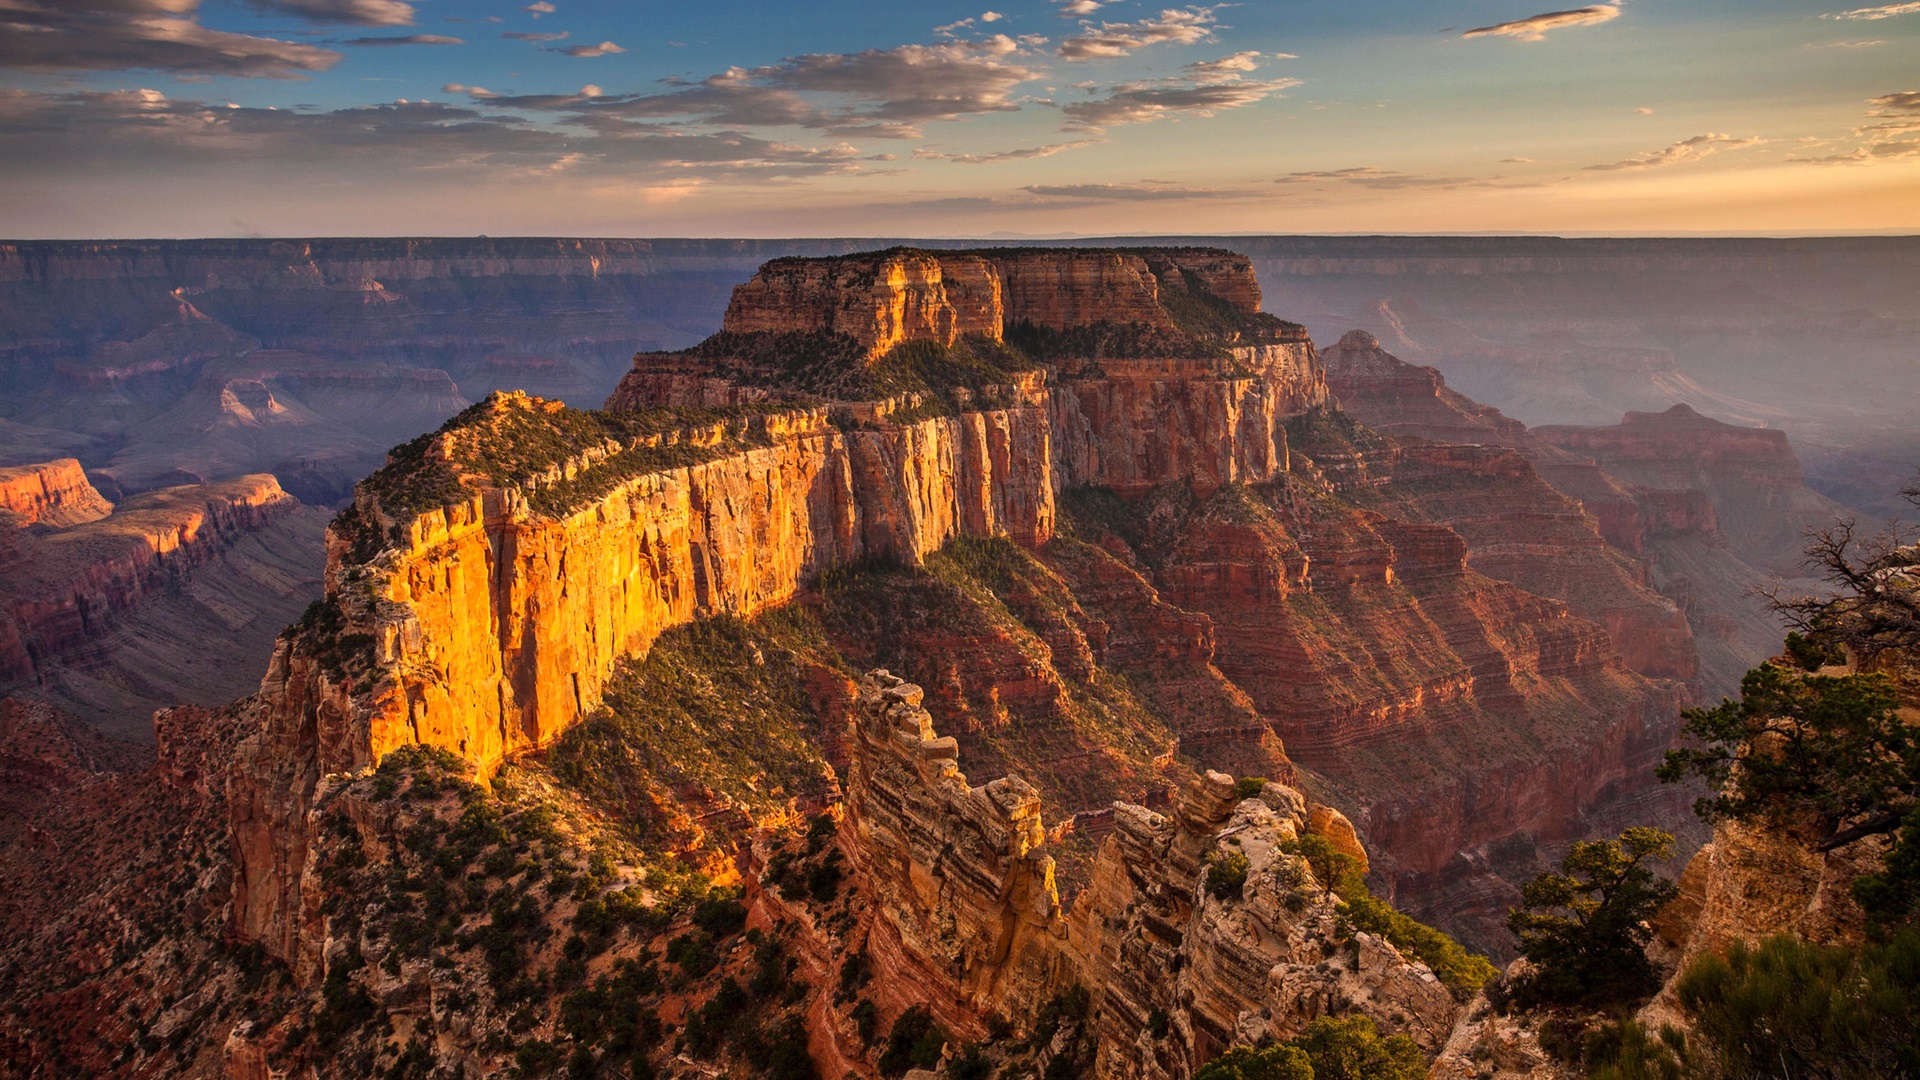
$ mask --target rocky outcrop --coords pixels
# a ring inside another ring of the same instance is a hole
[[[898,249],[863,257],[775,260],[761,267],[751,280],[736,289],[723,321],[725,332],[829,333],[853,338],[872,356],[879,356],[906,341],[931,341],[950,346],[969,333],[999,339],[1005,313],[999,268],[979,257]]]
[[[1032,789],[1013,776],[970,788],[958,770],[953,739],[936,737],[919,688],[880,671],[868,675],[855,708],[843,848],[867,881],[875,916],[866,942],[883,995],[924,1003],[964,1037],[980,1032],[982,1016],[999,1016],[1023,1031],[1051,992],[1077,983],[1091,994],[1086,1032],[1096,1047],[1094,1076],[1183,1078],[1225,1049],[1289,1037],[1320,1015],[1361,1013],[1437,1052],[1446,1041],[1460,1007],[1432,972],[1373,935],[1357,932],[1342,949],[1331,894],[1285,846],[1318,821],[1333,835],[1355,843],[1343,816],[1273,782],[1252,799],[1236,799],[1233,779],[1216,772],[1191,779],[1177,790],[1168,814],[1117,803],[1089,883],[1063,917],[1053,886],[1053,861],[1039,849],[1045,835]],[[1239,894],[1206,888],[1208,865],[1232,855],[1246,858],[1247,876]]]
[[[1354,330],[1324,354],[1330,387],[1343,406],[1378,432],[1399,437],[1405,445],[1379,456],[1369,475],[1373,491],[1400,513],[1445,524],[1467,541],[1470,564],[1480,572],[1567,603],[1573,612],[1602,625],[1633,669],[1657,677],[1693,680],[1700,672],[1692,628],[1680,606],[1652,590],[1650,570],[1629,557],[1646,551],[1647,518],[1634,494],[1588,463],[1532,439],[1524,426],[1449,389],[1436,369],[1406,364],[1382,349],[1373,335]]]
[[[290,956],[296,948],[306,795],[319,775],[368,767],[399,746],[422,743],[458,753],[488,776],[507,756],[543,747],[596,707],[616,663],[642,654],[665,630],[714,614],[748,617],[787,601],[824,569],[870,557],[915,563],[959,534],[1002,535],[1038,545],[1053,535],[1054,505],[1043,413],[1014,399],[1001,408],[871,428],[834,426],[822,409],[758,413],[668,436],[698,463],[616,474],[600,494],[558,510],[532,500],[591,469],[597,455],[556,463],[548,473],[506,487],[472,476],[462,495],[415,516],[388,516],[373,485],[364,487],[355,510],[381,549],[370,561],[340,529],[329,540],[328,594],[338,613],[329,627],[283,640],[263,688],[274,703],[268,728],[242,751],[242,792],[235,799],[246,902],[239,905],[240,925]],[[559,408],[518,395],[498,395],[438,437],[441,454],[450,441],[480,439],[497,425],[551,414]]]
[[[1024,326],[1059,331],[1100,324],[1132,325],[1169,333],[1177,329],[1163,293],[1208,295],[1246,317],[1260,314],[1260,293],[1248,261],[1218,249],[1024,249],[942,252],[898,248],[867,255],[773,260],[761,267],[752,279],[735,290],[722,324],[729,333],[835,334],[851,338],[876,359],[906,341],[930,341],[949,346],[971,334],[999,342],[1005,329]]]
[[[1691,858],[1678,881],[1680,893],[1650,922],[1655,934],[1650,955],[1677,975],[1701,954],[1723,952],[1736,941],[1752,946],[1770,935],[1787,934],[1813,943],[1857,945],[1866,939],[1867,919],[1849,891],[1857,876],[1882,871],[1891,842],[1887,835],[1870,836],[1826,852],[1816,851],[1817,829],[1795,828],[1778,821],[1726,822],[1715,827],[1712,840]],[[1648,1008],[1654,1016],[1667,1020],[1676,1001],[1671,982]]]
[[[302,509],[269,475],[256,475],[221,484],[161,490],[125,500],[111,514],[67,528],[12,537],[14,557],[0,588],[0,685],[15,685],[44,679],[63,662],[85,651],[129,611],[258,530]]]
[[[1033,1016],[1064,980],[1060,902],[1055,889],[1053,860],[1039,850],[1046,840],[1038,792],[1014,775],[971,787],[959,769],[956,740],[936,736],[919,687],[877,670],[864,681],[852,712],[844,845],[850,866],[865,875],[875,903],[875,919],[865,946],[883,980],[879,995],[925,1001],[951,1029],[975,1040],[985,1034],[981,1016]]]
[[[1064,717],[1065,687],[1025,655],[1044,646],[1056,675],[1091,672],[1096,650],[1182,650],[1193,699],[1167,708],[1196,752],[1286,773],[1279,742],[1299,739],[1306,759],[1351,794],[1380,874],[1417,908],[1463,880],[1486,884],[1484,914],[1491,924],[1508,898],[1492,874],[1526,870],[1536,844],[1569,836],[1602,797],[1642,770],[1670,733],[1676,690],[1647,682],[1620,665],[1606,633],[1565,608],[1472,572],[1474,549],[1518,564],[1541,553],[1515,544],[1518,523],[1578,531],[1581,519],[1508,453],[1429,449],[1412,456],[1419,478],[1381,511],[1335,509],[1338,499],[1373,500],[1381,448],[1315,434],[1347,420],[1301,421],[1326,401],[1319,362],[1286,324],[1245,311],[1254,304],[1245,264],[1222,254],[982,252],[1004,283],[1042,272],[1077,282],[1087,267],[1133,267],[1164,301],[1173,291],[1228,320],[1220,337],[1168,339],[1193,354],[1069,356],[940,393],[784,407],[767,400],[680,430],[632,435],[648,418],[594,420],[523,396],[497,396],[417,445],[363,487],[330,544],[329,604],[319,623],[288,636],[267,684],[270,728],[241,757],[249,764],[234,800],[245,897],[238,924],[285,957],[300,952],[305,793],[319,776],[377,764],[384,754],[416,741],[473,761],[484,777],[508,757],[544,747],[599,704],[607,677],[668,629],[714,613],[748,617],[793,599],[822,571],[873,557],[913,565],[961,535],[1005,537],[1041,549],[1052,539],[1059,492],[1091,485],[1140,501],[1151,492],[1178,492],[1136,511],[1157,537],[1127,552],[1128,542],[1101,540],[1124,564],[1062,557],[1060,573],[1113,587],[1114,611],[1145,611],[1158,629],[1101,627],[1084,611],[1029,620],[1039,642],[939,636],[942,648],[982,649],[1005,663],[977,699],[952,663],[954,685],[937,684],[940,706],[966,709],[982,731],[1020,715]],[[811,306],[821,320],[874,309],[901,333],[931,333],[948,279],[911,253],[789,265],[741,289],[741,311],[773,297]],[[504,446],[543,446],[581,433],[567,454],[507,459]],[[820,298],[850,287],[853,307],[818,315]],[[1315,443],[1311,464],[1296,464],[1290,427]],[[1058,319],[1088,319],[1103,313],[1062,299]],[[874,268],[919,266],[913,288]],[[452,485],[418,506],[403,491]]]
[[[45,463],[0,469],[0,528],[41,523],[61,529],[106,517],[114,507],[90,484],[76,458],[66,458]],[[10,523],[4,515],[14,515]]]
[[[1659,507],[1657,517],[1687,525],[1699,530],[1706,523],[1697,506],[1687,507],[1683,492],[1703,492],[1711,505],[1713,521],[1739,558],[1763,570],[1792,574],[1798,567],[1806,529],[1826,526],[1846,513],[1843,508],[1806,488],[1800,464],[1785,434],[1777,429],[1735,426],[1703,416],[1683,403],[1660,413],[1628,412],[1620,424],[1609,427],[1542,426],[1531,431],[1543,443],[1593,461],[1613,477],[1648,493],[1643,498]]]

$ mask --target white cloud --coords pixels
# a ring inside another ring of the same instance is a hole
[[[1163,10],[1158,17],[1123,23],[1102,23],[1096,28],[1088,26],[1081,34],[1064,39],[1058,51],[1059,56],[1071,61],[1125,57],[1142,48],[1156,44],[1192,44],[1210,39],[1216,20],[1213,7],[1188,7]]]
[[[169,98],[156,91],[48,93],[0,90],[0,140],[10,151],[0,157],[0,186],[22,177],[57,177],[102,170],[155,175],[261,163],[300,171],[319,159],[337,173],[381,174],[396,171],[485,176],[529,175],[557,169],[614,177],[629,175],[635,167],[669,168],[691,179],[770,178],[851,171],[858,152],[848,146],[809,147],[752,137],[733,130],[703,134],[663,125],[627,122],[613,116],[574,122],[583,132],[558,132],[516,117],[489,114],[473,106],[415,100],[323,111],[243,107]],[[446,92],[465,92],[482,104],[505,100],[481,88],[447,84]]]
[[[1651,108],[1645,107],[1639,107],[1633,111],[1638,115],[1652,115],[1655,111]]]
[[[1000,20],[1005,17],[1000,13],[990,10],[982,13],[979,17],[979,21],[983,23],[992,23]]]
[[[596,58],[609,55],[625,53],[626,49],[610,41],[604,41],[594,45],[579,45],[553,50],[575,58]]]
[[[1545,13],[1523,19],[1467,30],[1462,36],[1468,38],[1487,36],[1506,37],[1525,42],[1538,42],[1544,40],[1548,32],[1566,28],[1595,25],[1611,21],[1622,13],[1619,4],[1610,3],[1587,6],[1577,9]]]
[[[532,14],[533,18],[537,19],[546,14],[554,13],[557,9],[555,5],[545,0],[536,0],[536,2],[527,5],[521,9]]]
[[[665,93],[603,95],[585,107],[576,95],[534,95],[490,100],[495,106],[554,111],[580,109],[582,114],[630,119],[685,120],[730,127],[790,126],[817,129],[844,136],[916,138],[925,122],[1015,109],[1013,90],[1039,75],[1016,61],[1025,52],[1020,42],[1001,34],[984,38],[843,54],[807,54],[758,68],[732,68],[697,81],[669,79]],[[827,95],[841,99],[838,105],[822,104],[805,95]]]
[[[1765,140],[1757,138],[1740,138],[1720,133],[1710,133],[1696,136],[1671,144],[1663,149],[1613,163],[1588,166],[1586,171],[1615,171],[1665,167],[1699,160],[1722,150],[1736,150],[1758,145]]]
[[[1188,64],[1184,70],[1194,78],[1238,78],[1240,74],[1255,71],[1258,67],[1257,58],[1262,54],[1256,51],[1242,51],[1211,61],[1204,61]]]
[[[1920,90],[1893,93],[1870,99],[1867,116],[1876,122],[1855,129],[1854,133],[1861,141],[1850,151],[1817,158],[1792,158],[1791,161],[1827,164],[1864,164],[1920,157]]]
[[[1099,9],[1102,5],[1101,0],[1054,0],[1058,8],[1058,14],[1062,17],[1070,18],[1090,15]]]
[[[1823,15],[1822,18],[1841,20],[1882,20],[1909,14],[1920,13],[1920,2],[1908,2],[1882,6],[1856,9],[1844,12]]]

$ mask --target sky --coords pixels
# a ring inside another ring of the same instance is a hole
[[[1001,237],[1136,234],[1362,233],[1764,234],[1920,231],[1920,1],[1856,7],[1816,0],[1628,0],[1574,7],[1561,0],[1273,0],[1173,6],[1129,0],[988,0],[992,2],[512,0],[0,0],[0,235],[8,238],[376,235],[815,236]]]

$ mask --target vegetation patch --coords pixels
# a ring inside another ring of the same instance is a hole
[[[782,810],[790,799],[820,797],[829,787],[819,716],[806,688],[808,664],[835,665],[817,624],[804,608],[786,608],[749,623],[727,615],[699,621],[663,634],[644,659],[624,662],[606,684],[602,705],[543,756],[542,765],[557,781],[601,805],[619,809],[639,840],[656,845],[686,843],[696,832],[681,806],[689,792],[708,790],[764,815]]]

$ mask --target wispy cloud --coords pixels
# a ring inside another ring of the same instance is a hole
[[[731,68],[696,81],[668,79],[666,92],[607,95],[584,105],[572,95],[535,95],[486,99],[493,106],[548,110],[579,110],[582,117],[687,121],[733,128],[798,126],[845,136],[916,139],[927,122],[1017,109],[1013,91],[1039,74],[1017,62],[1026,47],[1006,35],[844,54],[807,54],[758,68]],[[807,95],[824,95],[838,104],[822,104]]]
[[[1468,38],[1491,36],[1505,37],[1525,42],[1542,42],[1549,32],[1568,28],[1595,25],[1611,21],[1619,17],[1622,8],[1617,4],[1598,4],[1571,10],[1544,13],[1517,20],[1466,30],[1462,36]]]
[[[404,46],[411,45],[465,45],[465,40],[455,37],[427,34],[381,37],[363,37],[346,40],[342,44],[361,47]]]
[[[1063,40],[1057,54],[1070,61],[1125,57],[1140,49],[1156,44],[1191,44],[1210,39],[1217,20],[1212,7],[1189,7],[1184,9],[1165,9],[1156,17],[1132,22],[1102,23],[1096,28],[1088,25],[1082,33]]]
[[[571,35],[567,32],[536,32],[511,31],[502,33],[502,38],[538,43],[544,43],[563,40]]]
[[[546,14],[552,14],[557,10],[556,6],[546,0],[536,0],[536,2],[524,6],[522,10],[532,13],[533,18],[537,19]]]
[[[1825,43],[1809,43],[1806,48],[1845,49],[1856,49],[1876,47],[1887,44],[1886,39],[1871,39],[1873,40],[1848,41]]]
[[[579,124],[585,131],[562,131],[463,105],[413,100],[325,111],[244,107],[177,98],[150,90],[58,94],[0,90],[0,136],[11,152],[0,158],[0,182],[23,175],[65,175],[92,170],[133,170],[143,173],[277,163],[296,170],[320,154],[336,171],[466,173],[482,178],[532,175],[560,170],[622,177],[638,166],[671,169],[690,180],[800,176],[858,170],[858,150],[844,145],[808,147],[727,131],[702,134],[660,125],[611,122]],[[483,100],[498,100],[482,88],[449,86]]]
[[[1089,15],[1100,9],[1103,5],[1102,0],[1053,0],[1057,7],[1057,13],[1064,18],[1073,18]]]
[[[1498,186],[1498,181],[1484,178],[1416,174],[1368,166],[1329,170],[1297,171],[1276,179],[1275,183],[1283,185],[1325,185],[1334,184],[1379,190],[1443,189]],[[1530,159],[1507,159],[1516,162]]]
[[[1088,101],[1070,103],[1061,107],[1073,129],[1099,131],[1112,126],[1145,123],[1182,113],[1208,117],[1219,111],[1252,105],[1300,84],[1299,79],[1257,80],[1236,79],[1198,83],[1174,79],[1120,83],[1104,95]]]
[[[1736,150],[1758,145],[1765,140],[1757,138],[1741,138],[1721,133],[1708,133],[1679,141],[1657,151],[1611,163],[1586,166],[1586,171],[1606,171],[1633,170],[1665,167],[1699,160],[1722,150]]]
[[[318,22],[371,26],[412,26],[415,10],[411,4],[397,0],[251,0],[253,6],[296,16]],[[195,4],[173,4],[175,8],[197,6],[197,0]]]
[[[1231,79],[1256,70],[1259,66],[1258,59],[1262,54],[1256,51],[1242,51],[1215,60],[1190,63],[1183,69],[1189,76],[1198,79]],[[1290,54],[1274,54],[1274,59],[1298,59]]]
[[[1896,4],[1855,9],[1838,13],[1824,14],[1822,18],[1838,20],[1864,20],[1877,21],[1920,12],[1920,2],[1907,2]]]
[[[1238,196],[1243,193],[1147,182],[1122,184],[1110,183],[1094,183],[1051,185],[1031,185],[1021,189],[1030,194],[1052,199],[1056,198],[1103,201],[1155,201],[1200,199]]]
[[[597,44],[572,46],[563,48],[556,48],[548,51],[560,52],[575,58],[597,58],[609,55],[625,53],[626,49],[611,41],[604,41]]]
[[[1099,143],[1098,139],[1083,139],[1059,143],[980,154],[957,154],[930,148],[917,148],[911,156],[916,159],[946,161],[961,164],[992,164],[1049,157],[1068,151]]]

